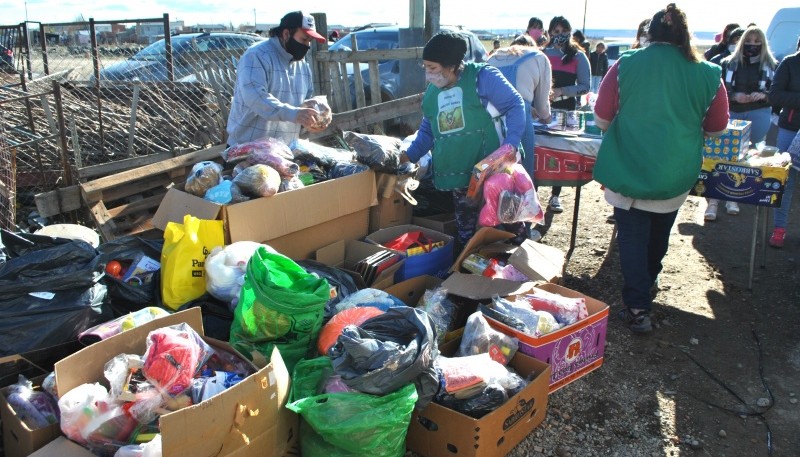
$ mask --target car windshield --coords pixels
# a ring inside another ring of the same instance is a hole
[[[332,45],[329,50],[336,51],[352,51],[352,35],[357,35],[358,50],[386,50],[399,48],[399,32],[382,32],[371,30],[373,31],[362,31],[348,34]]]

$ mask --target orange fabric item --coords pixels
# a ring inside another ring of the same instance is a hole
[[[367,306],[365,307],[356,307],[346,309],[333,316],[326,325],[322,329],[319,335],[318,342],[318,349],[321,355],[327,355],[328,351],[336,342],[343,328],[349,325],[360,325],[367,320],[373,317],[383,314],[385,312],[373,306]]]

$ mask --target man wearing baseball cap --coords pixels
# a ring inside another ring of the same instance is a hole
[[[280,139],[287,144],[298,137],[302,126],[311,131],[320,131],[319,112],[314,108],[302,104],[313,95],[312,76],[310,66],[304,59],[312,41],[326,42],[325,38],[316,31],[314,18],[299,11],[287,13],[281,20],[280,24],[269,31],[269,39],[251,46],[240,58],[237,68],[237,80],[227,126],[229,146],[269,137]]]

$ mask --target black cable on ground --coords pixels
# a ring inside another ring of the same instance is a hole
[[[770,404],[760,411],[756,410],[752,407],[739,395],[726,384],[712,373],[690,354],[688,350],[682,350],[692,362],[694,362],[705,374],[735,397],[745,408],[745,411],[737,410],[718,405],[692,395],[696,399],[708,405],[733,414],[741,416],[757,417],[764,423],[767,433],[767,444],[768,456],[773,456],[772,435],[772,431],[764,415],[775,403],[774,396],[764,377],[763,371],[763,350],[756,331],[751,326],[751,331],[758,348],[758,355],[759,375],[762,385],[769,395],[770,400]]]

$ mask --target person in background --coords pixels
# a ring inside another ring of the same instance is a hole
[[[717,42],[704,52],[704,58],[709,61],[717,55],[725,51],[728,47],[729,37],[732,31],[738,28],[741,28],[738,23],[729,23],[724,27],[723,31],[715,36],[715,42]]]
[[[497,40],[497,39],[493,41],[493,48],[488,52],[488,56],[492,56],[499,48],[500,50],[500,40]]]
[[[547,42],[549,38],[544,30],[543,22],[540,18],[536,17],[530,17],[526,31],[527,34],[532,37],[535,43],[539,47],[543,47]]]
[[[579,107],[579,97],[587,93],[590,89],[591,75],[589,60],[586,54],[572,36],[572,29],[568,20],[562,16],[556,16],[550,22],[548,30],[550,41],[544,51],[551,63],[552,71],[553,87],[550,98],[552,109],[575,110]],[[564,212],[560,200],[561,186],[554,186],[548,204],[549,209],[555,213]]]
[[[436,190],[453,192],[457,231],[455,253],[460,252],[475,232],[480,204],[467,198],[466,193],[473,166],[505,143],[519,149],[526,122],[524,100],[497,68],[481,63],[464,63],[463,59],[467,51],[467,43],[457,32],[443,31],[433,36],[424,47],[422,59],[428,85],[423,95],[422,106],[423,117],[415,139],[401,157],[401,161],[417,162],[427,151],[432,151],[433,182]],[[505,137],[501,138],[496,129],[494,119],[487,108],[490,104],[505,120]]]
[[[648,43],[647,38],[647,33],[651,18],[646,18],[640,22],[639,27],[638,25],[636,36],[634,42],[631,47],[631,49],[636,49],[646,47]]]
[[[737,28],[732,30],[728,36],[728,39],[726,48],[715,56],[710,59],[711,62],[720,65],[722,60],[723,59],[731,55],[735,51],[736,47],[740,40],[745,30],[741,28]]]
[[[753,146],[765,140],[769,128],[772,108],[768,96],[776,66],[776,62],[769,49],[764,32],[755,25],[745,30],[733,53],[721,61],[722,75],[727,92],[731,119],[750,121],[750,141]],[[718,199],[707,199],[708,205],[704,216],[706,221],[712,221],[717,219]],[[740,210],[738,204],[733,201],[726,201],[726,212],[731,215],[738,215]]]
[[[525,128],[522,138],[523,153],[523,166],[533,180],[534,175],[535,159],[535,140],[533,119],[545,124],[550,122],[551,114],[550,109],[549,96],[551,85],[551,65],[549,60],[543,53],[539,51],[531,36],[524,34],[514,39],[509,47],[500,49],[490,57],[487,63],[498,68],[521,95],[525,103]],[[526,236],[536,242],[542,238],[541,232],[535,229],[531,230],[531,224],[526,222]]]
[[[329,41],[334,42],[338,41],[340,37],[340,35],[338,31],[337,30],[333,30],[329,35]]]
[[[608,57],[605,52],[606,46],[602,41],[596,44],[595,51],[590,54],[589,57],[591,69],[591,91],[597,93],[601,81],[608,71]]]
[[[799,51],[784,58],[777,67],[771,87],[768,94],[769,99],[773,106],[780,108],[776,145],[780,151],[786,151],[795,152],[792,156],[792,164],[782,197],[781,206],[774,211],[774,228],[769,241],[770,246],[777,248],[782,248],[785,241],[789,212],[791,206],[794,188],[797,184],[800,165],[800,154],[791,150],[790,146],[800,130],[800,40],[798,40],[797,49]]]
[[[633,333],[646,333],[652,330],[650,313],[662,266],[662,261],[668,250],[670,232],[680,208],[700,173],[704,135],[719,136],[726,130],[728,119],[727,93],[721,79],[720,67],[700,59],[693,49],[685,13],[670,3],[666,8],[656,13],[650,22],[647,47],[623,53],[602,81],[595,107],[595,122],[605,132],[593,173],[594,179],[604,186],[605,200],[613,206],[617,227],[620,264],[624,282],[622,296],[625,308],[619,314]]]
[[[574,40],[579,44],[584,51],[584,53],[588,55],[591,51],[590,50],[590,45],[589,41],[585,37],[581,30],[575,30],[572,35]]]
[[[303,102],[313,96],[313,86],[310,66],[304,59],[310,48],[311,41],[326,42],[326,38],[316,32],[314,18],[299,11],[286,14],[281,20],[280,24],[269,31],[270,38],[248,48],[238,62],[236,85],[227,124],[228,144],[234,145],[270,137],[289,143],[298,137],[302,126],[310,131],[319,131],[319,112],[314,108],[301,106]]]

